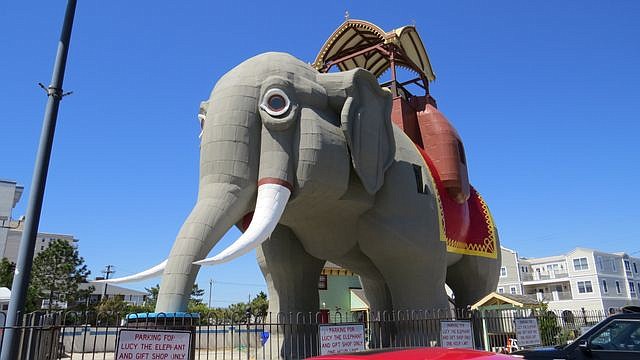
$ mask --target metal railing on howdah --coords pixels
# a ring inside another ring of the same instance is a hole
[[[186,330],[191,333],[192,359],[299,359],[320,354],[323,346],[320,327],[326,325],[357,324],[364,330],[363,349],[370,349],[392,347],[439,346],[442,322],[453,320],[466,320],[472,325],[474,348],[503,352],[516,336],[514,323],[516,318],[533,318],[537,320],[542,345],[558,345],[574,339],[587,328],[602,320],[607,315],[597,311],[548,311],[517,309],[472,311],[447,309],[443,310],[421,310],[386,312],[371,312],[270,313],[260,316],[247,313],[233,318],[220,318],[211,313],[202,313],[179,317],[168,314],[157,314],[152,316],[70,311],[45,313],[33,313],[23,316],[23,325],[19,326],[20,359],[52,360],[57,359],[114,359],[119,331],[123,329],[156,329]],[[0,312],[0,324],[4,324],[5,314]],[[2,335],[6,327],[1,327]]]

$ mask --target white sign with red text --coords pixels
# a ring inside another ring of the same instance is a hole
[[[541,339],[537,319],[535,318],[515,318],[515,324],[516,336],[519,346],[541,345]]]
[[[440,346],[450,348],[465,348],[472,349],[474,348],[472,327],[470,321],[441,321]]]
[[[320,354],[323,355],[347,352],[361,351],[364,350],[365,343],[364,338],[364,324],[341,324],[339,325],[320,325],[320,333],[321,345]]]
[[[118,340],[115,358],[117,360],[190,360],[190,340],[191,336],[190,332],[184,331],[173,331],[133,329],[120,329],[118,336]]]

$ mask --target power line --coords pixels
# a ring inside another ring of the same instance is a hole
[[[228,282],[219,281],[215,281],[216,284],[234,285],[237,286],[253,286],[266,287],[266,285],[264,284],[246,283]]]

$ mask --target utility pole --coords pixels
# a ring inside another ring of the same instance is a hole
[[[113,265],[106,265],[105,268],[106,269],[101,272],[105,274],[105,279],[109,279],[110,274],[115,273],[115,270],[113,270]],[[107,288],[108,284],[106,283],[104,283],[103,293],[102,296],[101,300],[102,300],[106,299],[107,293]]]
[[[208,306],[210,310],[211,308],[212,290],[213,280],[213,279],[210,279],[209,282],[209,295]]]
[[[48,88],[44,88],[48,97],[40,140],[34,168],[34,172],[26,216],[26,220],[20,244],[16,267],[12,284],[10,300],[6,318],[6,326],[2,346],[1,360],[13,360],[18,358],[18,348],[20,344],[19,333],[20,318],[23,314],[33,261],[33,255],[40,218],[50,158],[58,112],[59,103],[65,95],[62,88],[70,40],[77,0],[68,0],[56,56],[51,82]]]

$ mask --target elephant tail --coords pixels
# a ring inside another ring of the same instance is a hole
[[[168,261],[166,260],[161,263],[153,267],[138,273],[131,275],[117,278],[98,280],[94,282],[98,283],[121,283],[134,282],[160,276],[164,270]]]

